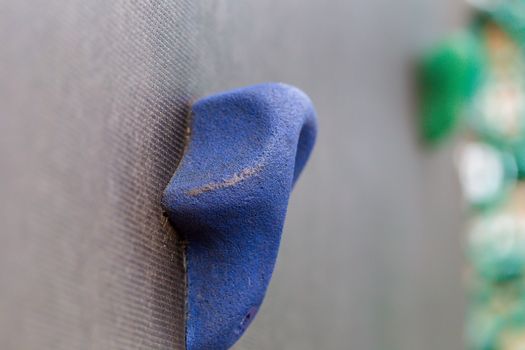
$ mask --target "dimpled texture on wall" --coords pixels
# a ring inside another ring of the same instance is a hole
[[[70,1],[5,1],[0,2],[0,193],[0,349],[184,349],[184,278],[182,249],[160,206],[161,194],[176,169],[184,144],[189,104],[195,89],[194,53],[195,9],[191,1],[122,1],[118,0]]]

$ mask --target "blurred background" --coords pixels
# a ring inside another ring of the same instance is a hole
[[[369,0],[323,1],[275,0],[251,2],[166,0],[160,1],[39,1],[0,0],[0,230],[0,349],[182,349],[184,304],[182,250],[168,224],[162,218],[159,199],[179,160],[190,101],[214,92],[263,81],[280,81],[298,86],[312,98],[319,116],[319,138],[313,157],[293,194],[275,274],[265,302],[255,322],[234,349],[286,349],[435,350],[464,348],[465,297],[462,229],[465,219],[453,155],[454,141],[432,150],[424,147],[420,138],[414,67],[421,53],[468,22],[467,5],[460,0]]]

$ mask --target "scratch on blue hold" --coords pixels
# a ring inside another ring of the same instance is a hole
[[[188,191],[187,194],[191,196],[196,196],[209,191],[212,191],[234,186],[243,181],[255,175],[260,172],[263,166],[263,162],[257,164],[253,167],[249,167],[244,169],[240,172],[235,174],[231,177],[220,182],[211,183],[204,186],[200,188],[193,189]]]

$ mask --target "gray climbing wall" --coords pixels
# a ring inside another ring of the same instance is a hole
[[[243,1],[209,0],[118,1],[0,0],[0,321],[0,349],[183,349],[184,281],[181,250],[176,236],[164,219],[158,200],[177,164],[183,144],[189,100],[211,92],[262,81],[282,81],[300,86],[311,96],[319,111],[320,137],[313,159],[294,193],[276,272],[263,310],[236,349],[335,350],[436,350],[461,348],[462,310],[460,231],[461,217],[450,147],[426,153],[417,141],[411,89],[411,60],[424,48],[461,23],[461,0],[345,0],[315,1],[293,0]]]
[[[433,153],[424,151],[418,141],[411,86],[411,65],[418,52],[459,26],[462,21],[462,3],[458,0],[437,1],[429,0],[377,0],[327,1],[276,0],[253,2],[208,1],[205,6],[206,30],[202,43],[206,44],[204,58],[205,93],[262,81],[282,81],[299,86],[309,94],[316,105],[320,120],[320,137],[312,161],[294,193],[276,271],[266,302],[256,321],[235,349],[338,350],[342,349],[437,350],[462,348],[463,292],[461,288],[461,211],[450,146]]]

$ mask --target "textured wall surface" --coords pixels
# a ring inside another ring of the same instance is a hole
[[[183,349],[184,280],[181,249],[160,208],[161,193],[174,172],[183,147],[189,98],[193,88],[194,66],[194,28],[188,18],[195,18],[195,8],[187,1],[12,1],[2,0],[0,7],[0,188],[0,349]]]

